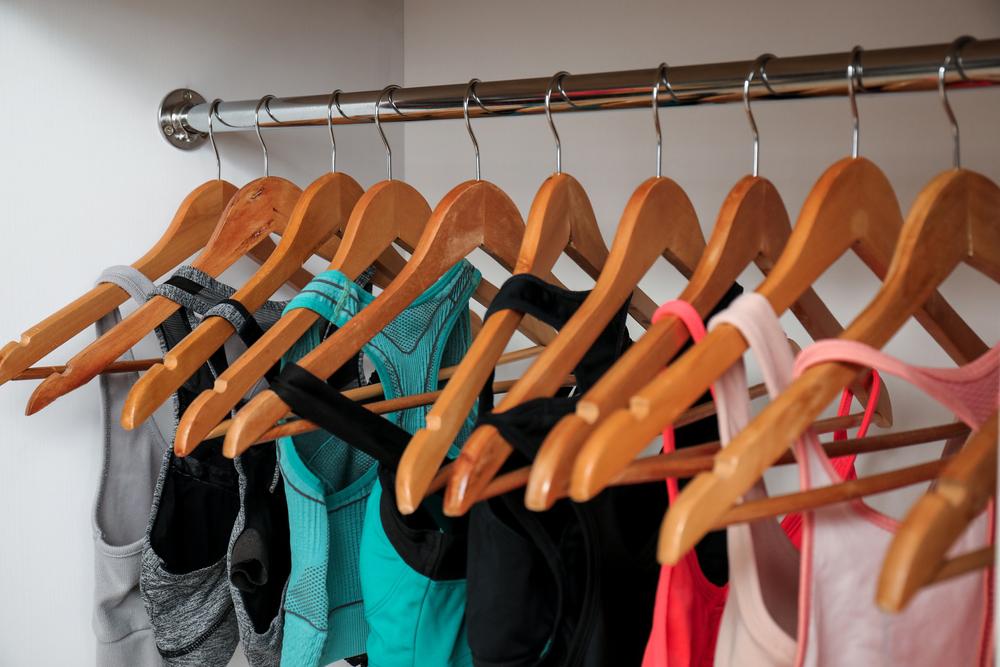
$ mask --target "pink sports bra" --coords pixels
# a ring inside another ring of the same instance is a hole
[[[971,574],[923,591],[901,615],[884,614],[874,605],[874,591],[881,562],[898,522],[858,500],[824,507],[804,514],[801,555],[773,520],[729,526],[730,590],[717,640],[715,664],[724,667],[844,667],[860,665],[904,665],[911,667],[950,665],[986,665],[992,653],[989,608],[991,573]],[[843,361],[891,373],[911,382],[945,405],[974,429],[997,407],[1000,348],[995,348],[971,364],[955,369],[914,368],[863,344],[832,339],[814,344],[801,353],[792,370],[796,376],[810,366],[829,361]],[[802,489],[840,482],[842,478],[811,430],[795,443]],[[787,349],[776,318],[767,303],[755,294],[739,304],[750,311],[752,324],[763,329],[756,335],[768,338],[770,347]],[[954,548],[956,554],[980,547],[991,541],[992,520],[984,514],[972,524]],[[720,424],[729,407],[718,385]],[[744,497],[749,499],[767,494],[761,482]],[[792,377],[784,363],[785,384]]]
[[[713,665],[716,640],[729,587],[714,585],[702,572],[696,555],[692,550],[676,566],[662,566],[658,583],[652,631],[644,655],[643,667],[700,667]],[[712,387],[718,410],[720,434],[724,444],[750,421],[750,403],[744,367],[741,361]],[[729,308],[713,318],[710,327],[726,321],[752,333],[747,338],[750,349],[754,350],[763,368],[770,369],[773,357],[782,359],[787,367],[786,377],[790,378],[793,355],[779,326],[775,340],[779,347],[773,350],[768,346],[772,341],[768,336],[753,336],[753,311],[745,306],[747,297],[756,296],[747,294],[734,301]],[[705,336],[705,328],[696,310],[687,301],[675,300],[664,304],[654,313],[653,322],[669,315],[677,316],[686,326],[696,343]],[[878,395],[878,382],[876,376],[868,409],[859,431],[859,437],[867,430]],[[797,544],[801,523],[799,515],[789,515],[782,524]],[[845,475],[853,475],[853,456],[836,459],[837,470]],[[673,428],[663,431],[663,452],[674,451]],[[847,414],[854,394],[844,391],[839,414]],[[678,493],[677,479],[671,478],[667,480],[669,498],[672,502]],[[786,380],[780,387],[773,380],[769,386],[773,395],[787,384]],[[765,299],[758,297],[771,314],[771,319],[778,322]],[[835,434],[836,439],[847,438],[846,430]]]

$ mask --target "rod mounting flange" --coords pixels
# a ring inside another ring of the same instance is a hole
[[[167,142],[178,149],[189,150],[199,147],[207,139],[207,134],[199,132],[186,125],[182,119],[192,107],[206,102],[205,98],[194,90],[182,88],[169,92],[163,99],[159,105],[157,119],[160,132]]]

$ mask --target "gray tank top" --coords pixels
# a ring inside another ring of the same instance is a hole
[[[102,469],[93,516],[95,543],[95,607],[93,625],[98,641],[97,665],[113,667],[141,667],[165,664],[207,664],[211,662],[174,662],[165,654],[162,638],[183,615],[150,618],[148,595],[140,595],[142,558],[148,528],[159,500],[158,483],[164,472],[180,413],[200,390],[208,387],[227,359],[223,349],[172,397],[172,419],[160,429],[152,418],[130,432],[120,426],[119,419],[128,392],[138,378],[138,373],[102,375],[100,379],[105,434]],[[252,316],[238,303],[229,299],[236,291],[192,267],[182,266],[159,288],[131,266],[119,266],[106,270],[97,282],[114,284],[125,289],[138,304],[158,294],[177,302],[183,307],[155,330],[161,353],[165,353],[188,334],[205,317],[218,316],[228,320],[244,340],[279,319],[284,303],[268,302]],[[225,597],[228,622],[219,625],[216,633],[231,657],[240,635],[247,631],[248,644],[253,644],[253,626],[242,608],[233,616],[233,601],[229,599],[228,573],[222,567],[215,597]],[[97,322],[98,336],[110,330],[122,319],[117,309]],[[243,484],[243,472],[226,459],[224,466],[235,488]],[[236,502],[244,515],[241,492]],[[229,544],[231,534],[224,534],[224,543]],[[269,664],[251,660],[252,665]]]
[[[104,430],[103,459],[92,518],[95,547],[95,597],[92,624],[97,641],[97,665],[109,667],[142,667],[161,664],[154,644],[151,626],[139,594],[139,566],[145,530],[161,460],[168,447],[167,441],[151,419],[131,431],[122,429],[119,420],[128,391],[138,379],[138,372],[101,375],[99,380]],[[115,266],[103,272],[97,282],[114,284],[126,291],[137,304],[142,304],[155,294],[155,286],[146,276],[130,266]],[[116,309],[95,323],[98,338],[111,329],[121,320],[121,312]],[[131,360],[134,356],[128,352],[121,358]]]

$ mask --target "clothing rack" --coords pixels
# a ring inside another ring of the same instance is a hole
[[[334,124],[372,123],[376,106],[381,102],[379,121],[389,122],[462,118],[469,85],[465,83],[340,93],[331,116]],[[828,54],[769,58],[752,81],[749,94],[754,100],[807,98],[848,94],[847,67],[854,57],[851,51]],[[857,93],[880,93],[928,90],[937,87],[937,76],[952,44],[939,44],[861,51],[855,60]],[[628,109],[650,105],[651,88],[657,77],[657,68],[609,72],[565,75],[551,96],[552,112]],[[739,61],[669,67],[658,101],[661,106],[741,102],[744,83],[755,61]],[[543,113],[546,94],[554,77],[546,77],[480,82],[475,85],[475,96],[468,106],[470,118]],[[162,134],[172,145],[186,150],[198,146],[208,137],[210,104],[194,90],[181,89],[170,92],[161,103],[158,119]],[[1000,84],[1000,39],[970,41],[961,47],[945,75],[950,89]],[[323,94],[271,99],[260,115],[259,125],[266,128],[326,125],[332,101],[332,91]],[[259,99],[219,103],[213,132],[253,131]]]

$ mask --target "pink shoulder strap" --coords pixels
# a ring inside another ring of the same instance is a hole
[[[800,375],[809,367],[829,362],[843,362],[873,369],[899,377],[918,387],[952,411],[957,417],[974,429],[980,427],[997,408],[1000,385],[1000,343],[975,360],[959,368],[934,368],[911,365],[860,342],[835,339],[817,342],[805,349],[796,359],[795,374]]]
[[[659,307],[654,313],[652,320],[655,323],[667,316],[675,316],[683,323],[688,330],[690,336],[695,343],[700,341],[706,336],[706,329],[701,317],[693,306],[687,301],[678,299],[666,302]],[[662,431],[662,444],[661,451],[668,453],[675,451],[675,441],[673,425],[669,425]],[[672,502],[678,494],[679,490],[676,478],[667,478],[668,498]],[[714,398],[714,386],[712,389]]]

